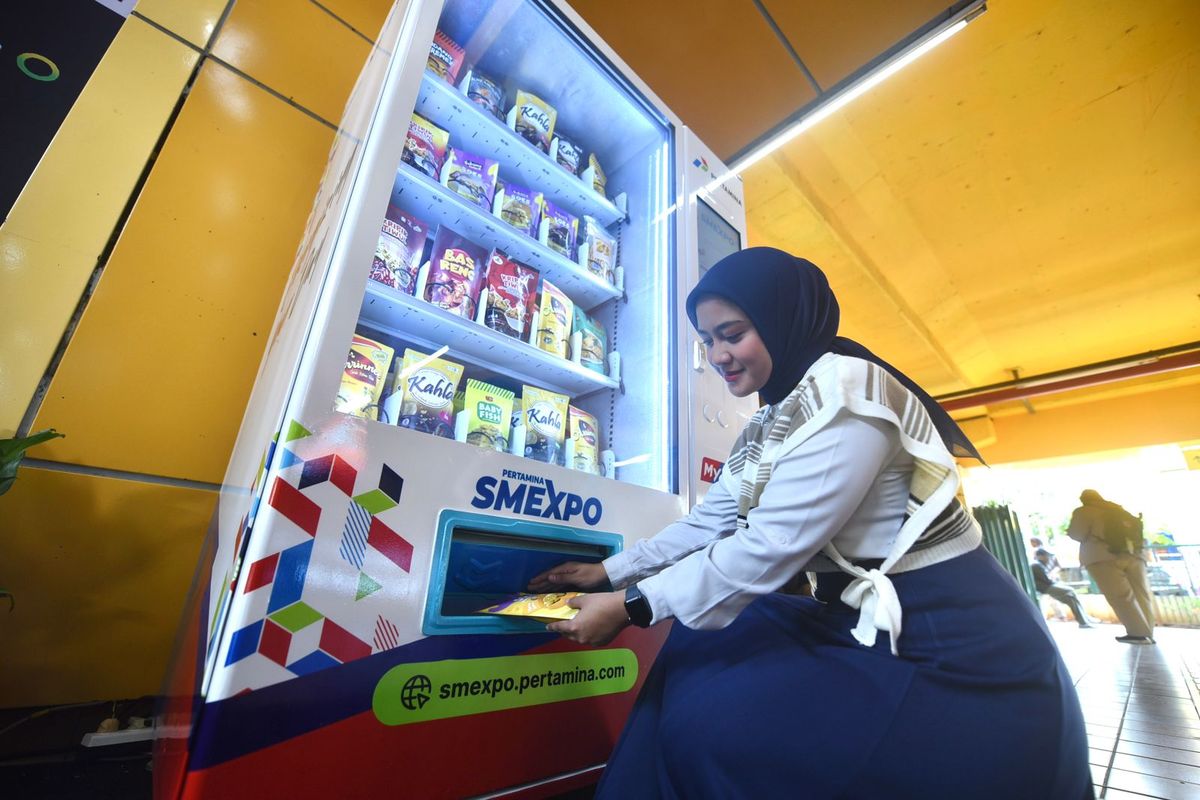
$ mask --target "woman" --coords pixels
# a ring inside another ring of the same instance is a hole
[[[548,628],[582,644],[604,645],[626,626],[676,619],[597,789],[599,797],[1012,798],[1093,798],[1082,717],[1072,684],[1038,611],[982,547],[980,530],[955,499],[958,483],[952,453],[979,456],[954,422],[923,390],[863,346],[836,335],[840,308],[823,274],[811,263],[770,248],[753,248],[728,256],[708,271],[687,299],[687,312],[733,395],[759,394],[767,403],[746,425],[718,482],[688,516],[601,564],[567,563],[534,578],[532,589],[626,587],[626,592],[596,592],[573,600],[580,614]],[[804,570],[819,573],[815,600],[777,591]]]

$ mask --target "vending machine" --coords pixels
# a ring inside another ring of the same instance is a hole
[[[668,628],[628,628],[606,648],[583,648],[545,631],[545,622],[496,613],[540,571],[563,561],[600,561],[684,514],[716,475],[745,414],[706,365],[684,314],[686,291],[715,259],[742,246],[745,226],[740,184],[568,6],[551,0],[401,0],[394,7],[349,101],[243,421],[186,611],[156,736],[155,788],[157,798],[296,796],[545,797],[596,781]]]

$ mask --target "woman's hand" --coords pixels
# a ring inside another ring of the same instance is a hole
[[[544,592],[567,589],[590,591],[608,585],[608,575],[602,563],[567,562],[541,573],[530,580],[528,590],[534,592]]]
[[[547,630],[557,633],[570,640],[582,644],[597,647],[606,645],[614,639],[621,630],[629,624],[624,605],[624,593],[619,591],[577,596],[568,600],[568,605],[579,609],[579,613],[572,619],[547,624]]]

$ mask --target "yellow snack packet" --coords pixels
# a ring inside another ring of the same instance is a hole
[[[574,618],[579,610],[567,605],[568,600],[585,593],[572,591],[568,592],[541,594],[518,594],[498,604],[481,609],[478,613],[523,617],[547,621],[566,620]]]
[[[571,468],[593,474],[600,475],[599,456],[600,445],[599,438],[599,429],[596,417],[571,404],[569,408],[569,434],[574,446],[573,464],[565,465]]]
[[[521,407],[526,431],[524,457],[554,464],[560,463],[567,422],[568,396],[524,384],[522,388]]]
[[[373,420],[378,420],[378,404],[395,350],[381,343],[356,334],[353,338],[335,403],[335,411]]]
[[[574,310],[574,304],[568,296],[547,280],[542,279],[539,328],[536,334],[536,344],[541,349],[555,354],[562,358],[567,358],[571,327]]]
[[[402,368],[396,375],[393,391],[403,391],[403,398],[397,422],[399,426],[437,435],[446,438],[453,438],[453,400],[464,369],[462,365],[439,358],[432,358],[426,354],[410,348],[405,350]]]
[[[514,393],[510,391],[475,379],[468,379],[465,397],[465,412],[469,415],[466,443],[503,452],[508,451]]]

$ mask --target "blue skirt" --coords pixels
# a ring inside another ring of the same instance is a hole
[[[859,614],[837,599],[850,576],[822,573],[816,599],[778,594],[758,598],[726,629],[698,632],[676,622],[651,671],[598,787],[598,798],[793,798],[1075,800],[1094,797],[1083,719],[1074,687],[1039,611],[987,551],[982,548],[940,564],[891,576],[904,610],[898,657],[891,655],[888,634],[881,632],[874,648],[863,647],[850,634]]]

